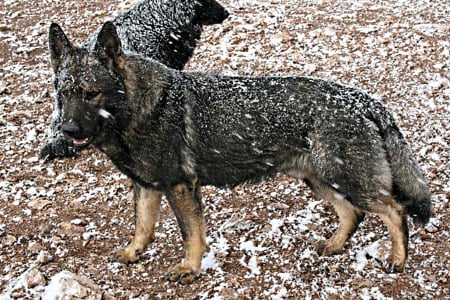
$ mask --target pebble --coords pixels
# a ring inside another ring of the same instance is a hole
[[[103,292],[101,288],[93,282],[90,278],[72,273],[68,271],[61,271],[61,272],[53,276],[49,284],[45,289],[42,299],[83,299],[102,300]]]
[[[33,268],[28,271],[27,272],[26,276],[25,276],[27,288],[33,288],[37,286],[42,286],[46,285],[46,280],[43,274],[36,268]]]
[[[37,262],[43,265],[53,261],[53,257],[48,251],[42,250],[41,250],[37,257]]]

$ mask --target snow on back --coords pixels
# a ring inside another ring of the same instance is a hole
[[[351,297],[369,299],[416,299],[447,299],[449,274],[447,265],[449,232],[447,228],[450,182],[448,174],[449,113],[450,86],[446,80],[449,63],[448,13],[441,1],[311,1],[299,2],[288,0],[261,1],[253,0],[234,1],[222,0],[232,13],[230,21],[210,29],[190,63],[192,69],[224,69],[227,73],[245,75],[304,74],[341,81],[363,87],[378,96],[395,114],[417,157],[433,185],[433,219],[425,230],[426,240],[419,234],[412,235],[407,270],[397,278],[386,275],[376,260],[365,257],[365,262],[354,253],[377,253],[374,244],[371,251],[359,248],[372,243],[374,238],[367,237],[373,226],[366,219],[350,243],[346,244],[342,255],[319,258],[314,250],[314,241],[331,235],[338,223],[330,208],[325,214],[320,201],[298,197],[300,210],[276,211],[265,221],[272,227],[267,231],[261,230],[248,215],[239,223],[223,232],[225,237],[245,236],[271,255],[270,265],[260,265],[261,274],[246,280],[237,272],[227,272],[230,277],[219,276],[215,272],[202,275],[194,286],[194,295],[203,295],[201,299],[225,299],[251,297],[269,298],[283,293],[283,281],[276,271],[289,272],[294,277],[284,298],[322,299]],[[35,154],[43,138],[42,130],[48,127],[49,102],[41,104],[39,97],[16,96],[16,91],[36,90],[29,82],[48,87],[51,77],[46,48],[46,25],[32,17],[28,22],[19,22],[33,6],[39,7],[39,1],[23,10],[6,9],[4,24],[16,24],[12,30],[0,31],[5,43],[13,45],[14,60],[22,60],[23,66],[14,70],[4,68],[5,76],[0,82],[2,136],[5,156],[2,170],[0,215],[5,223],[0,225],[0,236],[3,247],[2,284],[9,286],[28,266],[24,261],[22,242],[5,247],[10,228],[26,228],[31,218],[12,216],[13,208],[20,214],[27,196],[41,197],[41,187],[56,191],[51,198],[53,205],[36,213],[35,219],[56,227],[59,221],[51,211],[59,211],[58,201],[68,206],[70,195],[83,200],[78,204],[94,211],[96,220],[112,216],[119,221],[100,228],[105,243],[125,243],[124,236],[117,228],[127,228],[131,233],[133,222],[123,212],[130,206],[123,192],[115,194],[104,186],[120,185],[116,173],[107,168],[101,156],[96,166],[102,171],[97,184],[87,184],[88,180],[79,180],[75,189],[65,182],[84,177],[82,173],[73,177],[56,163],[54,172],[40,177],[29,167],[38,165],[25,159]],[[127,273],[139,276],[138,264],[129,265],[126,270],[116,263],[113,270],[105,266],[104,253],[85,248],[82,252],[71,251],[64,258],[45,268],[47,277],[57,268],[73,267],[93,278],[100,272],[102,281],[116,297],[129,296],[134,288],[142,292],[141,297],[180,297],[179,289],[159,278],[133,279],[139,285],[131,286]],[[172,256],[176,251],[166,243],[170,236],[179,239],[174,223],[172,231],[158,231],[156,241],[157,255],[149,250],[142,265],[150,262],[154,269],[164,272],[167,265],[164,259],[169,248]],[[213,236],[211,244],[221,244],[214,225],[223,222],[230,209],[239,212],[242,207],[229,205],[223,199],[231,199],[231,193],[222,196],[222,204],[217,204],[217,211],[208,211],[206,219],[214,219],[208,226],[208,234]],[[82,11],[77,4],[75,13],[59,14],[60,21],[66,24],[92,20],[92,14]],[[47,235],[28,235],[25,230],[15,238],[36,240],[46,247],[50,245]],[[214,249],[214,255],[206,258],[212,268],[219,269],[224,260],[220,254],[221,250]],[[240,239],[229,239],[227,252],[239,252]],[[37,138],[25,146],[26,132],[36,127]],[[239,268],[238,257],[227,258],[228,269]],[[22,23],[33,23],[33,30],[22,30],[31,34],[21,38]],[[279,251],[281,237],[293,237],[284,244],[292,247]],[[353,261],[367,266],[360,271],[350,268]],[[220,289],[231,288],[234,296],[219,295]],[[96,21],[106,16],[96,7],[94,15]],[[65,160],[64,165],[82,164],[83,160]],[[263,183],[253,190],[265,192],[269,185]],[[357,281],[362,277],[372,285],[366,288]],[[19,1],[6,0],[3,5],[24,4]],[[270,43],[272,36],[283,41],[278,44]],[[42,61],[28,69],[28,64],[36,59]],[[2,94],[2,84],[8,84],[8,90]],[[255,204],[255,199],[248,198],[248,206]],[[25,117],[20,119],[20,112],[29,110]],[[115,207],[120,203],[119,209],[108,211],[110,205]],[[246,255],[246,265],[251,252],[243,250]],[[57,253],[68,247],[60,244]],[[23,103],[33,103],[30,110]],[[109,11],[118,7],[109,4]],[[279,220],[272,226],[271,218]],[[190,288],[186,286],[181,289],[188,292]],[[15,206],[9,211],[9,202]],[[333,40],[335,30],[338,41]],[[90,254],[78,256],[86,251]]]

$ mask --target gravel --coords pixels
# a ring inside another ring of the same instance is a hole
[[[404,274],[385,274],[381,262],[390,246],[390,237],[384,224],[375,216],[368,216],[339,256],[319,257],[314,251],[316,241],[330,237],[337,226],[337,219],[331,206],[311,193],[303,183],[284,176],[257,184],[244,184],[230,190],[205,187],[204,194],[210,251],[204,256],[201,275],[191,286],[166,282],[164,273],[184,256],[181,238],[172,211],[164,200],[156,239],[136,264],[124,265],[111,260],[112,252],[127,244],[133,234],[133,204],[130,195],[130,182],[98,151],[91,149],[74,158],[45,163],[39,160],[39,150],[50,136],[50,118],[53,101],[52,75],[47,47],[47,32],[51,21],[60,23],[71,38],[79,43],[111,16],[132,5],[121,0],[33,1],[4,0],[0,4],[0,140],[2,149],[0,157],[0,299],[20,298],[49,299],[65,291],[58,283],[67,276],[80,291],[74,298],[110,299],[450,299],[450,168],[449,164],[450,124],[450,7],[446,1],[367,1],[221,0],[232,14],[223,24],[206,28],[199,46],[187,69],[216,71],[234,75],[303,75],[324,78],[363,88],[381,100],[393,113],[413,149],[430,185],[434,210],[432,220],[424,229],[411,226],[409,259]]]

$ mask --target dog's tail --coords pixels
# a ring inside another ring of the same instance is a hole
[[[408,214],[418,223],[425,224],[430,220],[432,207],[430,192],[423,175],[414,157],[411,149],[397,126],[393,123],[385,127],[384,134],[385,143],[391,170],[393,185],[393,196],[400,204],[404,206]]]

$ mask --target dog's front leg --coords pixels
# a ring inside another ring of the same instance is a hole
[[[199,191],[195,185],[182,184],[178,184],[169,191],[168,195],[168,199],[177,219],[181,232],[186,251],[185,258],[182,263],[176,265],[170,269],[166,276],[169,281],[177,281],[184,284],[193,282],[200,270],[202,257],[208,247],[206,240],[206,231],[204,223],[203,208]]]
[[[123,263],[128,263],[137,261],[147,245],[154,239],[156,221],[157,223],[159,217],[162,193],[158,191],[144,188],[136,183],[133,183],[133,188],[135,208],[135,235],[130,245],[125,248],[120,249],[116,252],[116,256],[119,261]]]

